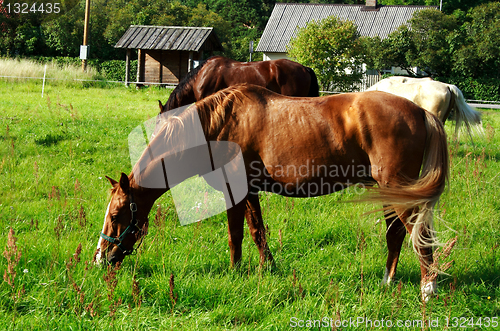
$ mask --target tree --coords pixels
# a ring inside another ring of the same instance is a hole
[[[443,9],[442,7],[443,12],[447,14],[451,14],[457,10],[467,11],[473,8],[482,4],[494,2],[498,1],[496,0],[443,0]]]
[[[366,55],[365,62],[368,68],[375,69],[380,71],[387,68],[398,67],[405,70],[410,74],[417,75],[408,55],[416,53],[415,44],[412,37],[412,34],[408,27],[403,25],[400,28],[393,32],[386,38],[382,40],[378,37],[363,37],[362,39],[364,47],[364,51]]]
[[[44,29],[44,25],[48,24],[60,17],[64,17],[78,5],[78,0],[62,0],[55,2],[47,3],[34,0],[28,0],[16,2],[0,0],[0,54],[7,54],[11,56],[28,56],[44,54],[48,51]]]
[[[439,0],[379,0],[378,3],[382,5],[421,5],[432,6],[439,5]]]
[[[40,25],[43,19],[43,15],[39,13],[34,14],[29,16],[20,12],[19,7],[16,9],[13,3],[0,0],[0,54],[17,55],[31,55],[35,53],[37,49],[40,49],[43,45],[42,35]],[[27,0],[26,5],[31,6],[31,2]]]
[[[445,14],[452,14],[457,10],[461,10],[466,12],[471,9],[482,4],[497,2],[499,0],[442,0],[442,9]],[[416,5],[435,6],[440,7],[440,0],[378,0],[379,5]]]
[[[83,37],[84,21],[82,17],[84,17],[84,8],[79,6],[74,8],[70,11],[54,20],[47,22],[43,25],[43,32],[48,50],[44,55],[61,56],[77,56],[79,51],[79,47],[82,43]]]
[[[199,27],[213,27],[215,32],[222,44],[225,49],[228,41],[227,31],[231,30],[231,24],[219,15],[212,11],[208,10],[205,4],[199,3],[196,8],[192,8],[191,15],[187,23],[188,26]]]
[[[424,10],[417,12],[409,22],[409,27],[403,26],[383,40],[368,37],[364,42],[366,49],[368,67],[379,70],[391,66],[400,67],[413,74],[410,67],[419,67],[432,76],[437,76],[462,79],[466,78],[479,79],[500,79],[500,27],[500,2],[491,2],[474,7],[467,12],[458,9],[452,14],[447,15],[436,10]]]
[[[292,38],[288,50],[289,56],[302,64],[315,70],[320,84],[323,89],[333,88],[338,91],[351,91],[354,85],[361,82],[362,75],[361,68],[363,61],[362,43],[359,38],[359,34],[355,25],[353,22],[340,20],[333,16],[331,16],[323,20],[311,22],[305,27],[298,30],[296,37]]]
[[[474,7],[467,15],[466,21],[455,33],[450,36],[453,54],[454,72],[456,76],[477,78],[481,77],[486,78],[500,78],[500,59],[498,55],[500,52],[500,3],[496,2]]]
[[[434,9],[427,9],[416,12],[410,20],[411,32],[411,38],[414,46],[408,50],[407,57],[409,62],[412,66],[421,68],[433,76],[443,76],[447,77],[451,75],[452,69],[450,46],[448,36],[457,29],[458,25],[455,17],[451,15],[446,15],[439,11]]]
[[[434,9],[427,9],[416,12],[409,22],[409,26],[404,25],[400,27],[385,39],[378,42],[371,41],[365,43],[367,46],[367,63],[370,68],[379,70],[389,67],[399,67],[414,75],[418,74],[412,69],[415,67],[420,68],[430,75],[435,76],[448,76],[452,73],[453,64],[451,60],[450,41],[450,37],[458,26],[456,17],[450,15],[446,15],[439,11]]]
[[[236,60],[243,61],[247,61],[249,56],[249,41],[259,39],[272,9],[268,0],[202,0],[207,4],[207,8],[217,13],[230,23],[230,28],[226,31],[225,35],[227,42],[225,49],[225,55]]]

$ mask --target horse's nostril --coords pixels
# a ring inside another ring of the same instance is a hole
[[[108,263],[114,266],[118,261],[119,263],[119,259],[115,256],[110,257],[112,258],[108,258]]]

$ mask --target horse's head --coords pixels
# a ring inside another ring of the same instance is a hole
[[[97,248],[96,262],[100,263],[104,262],[104,257],[108,263],[114,264],[123,260],[125,256],[131,254],[134,250],[134,245],[141,235],[143,235],[141,227],[144,223],[139,220],[143,220],[144,216],[139,212],[137,207],[140,202],[135,199],[133,190],[130,186],[129,178],[123,172],[119,182],[118,182],[106,176],[112,186],[112,196],[105,215],[104,222]]]

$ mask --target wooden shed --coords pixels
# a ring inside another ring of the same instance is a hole
[[[187,27],[165,26],[149,26],[131,25],[115,46],[115,48],[122,48],[127,50],[126,63],[126,84],[129,81],[131,50],[136,48],[138,52],[137,85],[168,84],[176,84],[193,68],[196,61],[202,61],[204,52],[211,54],[215,51],[222,51],[222,46],[212,27]]]

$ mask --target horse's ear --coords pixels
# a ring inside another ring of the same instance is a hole
[[[164,104],[163,106],[161,100],[158,100],[159,103],[160,113],[163,113],[164,111]]]
[[[116,186],[114,185],[118,184],[118,182],[111,178],[107,176],[105,176],[111,184],[112,186]]]
[[[122,172],[121,177],[119,183],[120,187],[124,193],[128,193],[128,192],[130,185],[128,177],[125,173]]]

